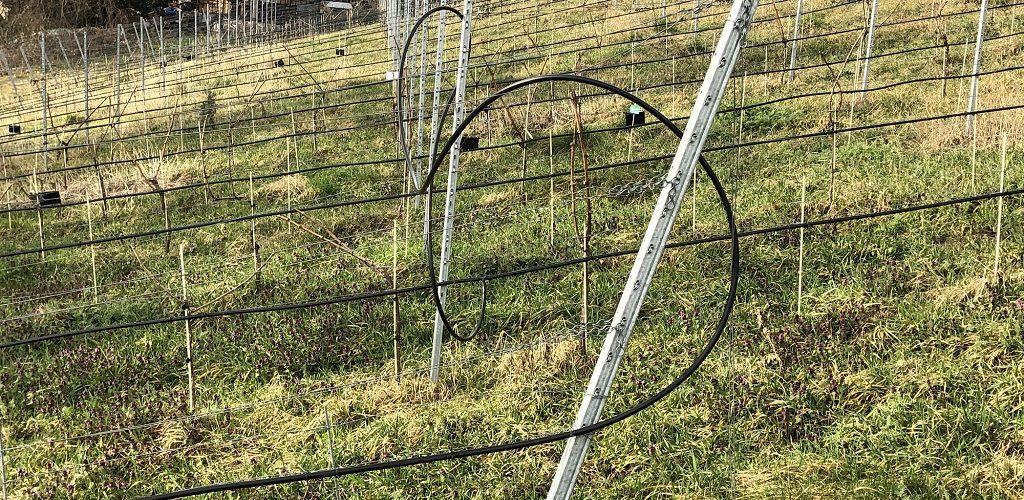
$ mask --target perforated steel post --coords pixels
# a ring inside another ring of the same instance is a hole
[[[971,84],[967,113],[965,132],[968,137],[973,133],[978,94],[979,74],[981,67],[982,54],[985,28],[988,4],[988,0],[982,0],[979,16]]]
[[[793,81],[795,77],[795,72],[798,50],[798,41],[800,37],[800,31],[803,0],[797,0],[795,17],[794,18],[794,27],[791,46],[790,61],[788,75],[788,80]]]
[[[595,368],[583,398],[574,427],[579,428],[598,422],[617,370],[623,357],[636,320],[653,278],[707,136],[756,9],[757,0],[735,0],[722,32],[708,70],[670,167],[635,261],[613,317]],[[564,499],[570,496],[592,436],[588,434],[568,439],[548,495],[548,499]]]
[[[443,57],[445,46],[445,38],[447,11],[442,10],[439,14],[438,23],[438,30],[436,48],[436,58],[434,78],[434,86],[430,127],[430,141],[428,159],[428,168],[433,165],[434,159],[434,152],[437,146],[436,131],[438,126],[442,126],[439,122],[440,105],[440,94],[442,83],[443,61]],[[430,214],[424,210],[423,232],[425,241],[430,222],[429,218]],[[428,191],[426,195],[427,202],[428,204],[432,194]],[[447,0],[442,0],[441,5],[448,6]]]
[[[444,222],[439,270],[439,281],[447,281],[450,264],[451,244],[455,214],[456,191],[461,150],[460,140],[456,140],[450,152]],[[460,52],[454,102],[453,128],[457,128],[462,122],[465,112],[465,95],[468,73],[469,56],[472,40],[471,25],[473,0],[464,0],[462,13],[463,17],[461,27]],[[444,327],[439,313],[435,313],[435,320],[432,345],[430,379],[434,382],[438,381],[443,341]],[[446,287],[441,287],[439,293],[443,305],[446,297]]]
[[[85,140],[87,144],[91,144],[90,137],[90,107],[89,80],[90,76],[88,54],[88,32],[83,32],[83,41],[81,49],[83,66],[83,101],[84,111],[83,120],[85,124],[84,128]]]
[[[870,72],[870,64],[873,50],[873,46],[879,0],[873,0],[869,21],[867,40],[865,50],[861,88],[861,97],[863,97],[867,88]]]
[[[425,90],[426,68],[426,54],[428,46],[428,30],[425,26],[421,33],[419,44],[420,68],[418,79],[418,98],[417,115],[416,152],[418,158],[415,165],[415,177],[421,178],[422,174],[423,156],[424,140],[423,142],[424,126]],[[425,0],[421,0],[417,17],[422,16],[426,11],[429,3]],[[417,207],[421,199],[420,195],[415,198]]]

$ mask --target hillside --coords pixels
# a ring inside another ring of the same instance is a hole
[[[629,101],[583,85],[547,82],[505,96],[468,128],[482,147],[461,153],[446,309],[462,336],[474,329],[486,283],[486,320],[477,337],[464,343],[446,334],[439,382],[428,379],[435,311],[424,252],[424,200],[414,194],[397,141],[392,57],[383,25],[319,18],[276,26],[236,24],[227,32],[166,32],[159,52],[155,24],[148,43],[116,46],[117,36],[97,37],[87,79],[80,61],[53,56],[42,93],[38,69],[17,64],[0,82],[0,125],[20,124],[22,133],[0,136],[0,290],[0,433],[6,498],[130,498],[213,484],[381,461],[524,439],[570,429],[679,139],[648,114],[644,126],[623,127]],[[695,375],[659,404],[595,436],[574,493],[578,498],[719,497],[1019,497],[1024,495],[1024,288],[1021,187],[1024,161],[1024,37],[1015,2],[988,3],[976,113],[966,133],[979,3],[881,2],[870,58],[864,54],[870,2],[804,2],[793,75],[789,78],[796,1],[761,3],[703,151],[730,198],[742,238],[738,300],[722,339]],[[624,87],[684,126],[729,10],[729,3],[645,2],[553,0],[475,3],[466,110],[515,80],[540,74],[575,73]],[[712,334],[727,294],[730,262],[726,220],[706,173],[697,171],[603,412],[611,416],[656,393],[684,370]],[[564,445],[557,442],[524,450],[224,494],[223,498],[535,497],[546,494]],[[412,112],[413,162],[423,171],[429,141],[436,25],[431,21],[422,84],[418,51],[409,57],[413,110],[424,87],[423,136]],[[442,97],[455,87],[460,23],[447,16]],[[447,161],[434,181],[432,222],[435,262],[440,260]],[[60,207],[37,208],[33,193],[60,191]]]

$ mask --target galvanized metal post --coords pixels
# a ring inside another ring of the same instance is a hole
[[[165,50],[164,37],[163,20],[162,16],[159,20],[158,33],[161,80],[161,89],[166,91],[166,65]]]
[[[16,96],[18,103],[18,109],[17,113],[19,121],[20,121],[23,108],[22,98],[11,68],[3,51],[0,49],[0,63],[2,63],[4,71],[8,76],[9,82]]]
[[[177,26],[178,40],[178,48],[179,72],[179,80],[183,71],[182,48],[182,12],[179,8],[177,12],[178,20]]]
[[[598,422],[604,405],[609,395],[615,374],[623,357],[634,325],[658,265],[707,136],[756,9],[757,0],[735,0],[721,35],[706,75],[663,186],[626,285],[621,296],[576,419],[575,428],[580,428]],[[570,496],[591,439],[591,435],[582,435],[568,440],[548,495],[548,499],[564,499]]]
[[[432,110],[430,125],[430,141],[427,168],[431,168],[434,162],[434,153],[437,147],[437,127],[442,126],[439,122],[440,105],[440,95],[442,83],[443,60],[445,45],[445,38],[447,11],[440,11],[438,19],[438,29],[436,47],[436,56]],[[424,210],[424,218],[423,229],[425,242],[430,222],[428,213]],[[426,198],[428,204],[432,196],[428,190]],[[441,5],[448,5],[447,0],[442,0]]]
[[[451,242],[454,223],[457,181],[461,150],[460,142],[456,140],[451,150],[449,164],[444,222],[439,270],[439,281],[447,281],[451,254]],[[465,94],[467,83],[469,58],[471,43],[471,28],[473,0],[464,0],[463,4],[459,60],[455,92],[453,123],[453,129],[461,125],[465,111]],[[440,314],[435,313],[435,322],[433,336],[430,375],[431,381],[437,382],[439,375],[444,329]],[[446,287],[440,287],[440,298],[443,304],[446,297]]]
[[[83,91],[84,95],[84,117],[83,115],[85,139],[87,145],[90,143],[90,129],[89,125],[90,119],[90,115],[89,74],[88,47],[88,40],[87,36],[88,32],[86,30],[83,34],[82,54],[84,87]]]
[[[141,25],[144,19],[140,17],[140,28],[136,32],[140,49],[140,98],[144,98],[144,92],[146,87],[145,80],[145,58],[144,35]]]
[[[966,121],[965,133],[969,136],[973,133],[978,94],[979,76],[981,65],[985,26],[988,6],[988,0],[982,0],[979,16],[971,84]]]
[[[116,117],[112,117],[114,120],[115,131],[119,131],[119,127],[121,111],[121,49],[120,38],[116,41],[115,66],[115,101],[116,105],[115,109]],[[123,32],[123,25],[119,24],[117,26],[118,37]]]
[[[792,39],[788,77],[789,82],[795,80],[795,71],[797,59],[798,47],[798,42],[800,37],[800,33],[802,9],[803,0],[797,0],[796,11],[794,21],[794,27]]]
[[[870,70],[870,63],[872,55],[875,29],[876,25],[879,0],[873,0],[869,21],[867,41],[863,65],[863,71],[861,89],[861,98],[865,95],[869,78]]]
[[[41,77],[41,112],[43,135],[43,171],[48,172],[48,148],[49,144],[48,139],[49,106],[48,97],[48,79],[45,34],[41,33],[40,37],[41,59],[40,57]],[[39,192],[39,184],[36,180],[35,190]]]
[[[208,55],[210,54],[212,49],[211,38],[211,17],[209,9],[209,5],[208,4],[204,13],[204,18],[206,25],[206,50]]]
[[[420,68],[418,80],[417,132],[416,133],[416,153],[418,157],[415,166],[415,178],[422,178],[423,153],[424,143],[423,139],[424,129],[425,83],[426,75],[426,54],[428,46],[428,28],[424,25],[419,42]],[[422,16],[427,9],[427,4],[426,0],[419,1],[419,8],[417,17]],[[422,198],[417,195],[416,200],[417,207]]]
[[[35,71],[30,63],[24,50],[24,46],[19,45],[19,50],[23,61],[23,65],[30,74]]]
[[[54,34],[54,38],[58,41],[58,47],[60,50],[63,58],[65,62],[65,66],[69,72],[70,70],[70,61],[67,55],[66,50],[59,35]]]
[[[198,60],[199,51],[198,48],[198,15],[197,11],[193,11],[193,24],[194,29],[192,42],[193,52],[193,60]]]

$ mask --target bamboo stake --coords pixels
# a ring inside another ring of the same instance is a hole
[[[12,196],[11,191],[13,188],[13,182],[8,180],[8,190],[6,188],[5,195],[9,230],[13,231],[13,223],[11,207],[12,206],[11,197]],[[8,178],[7,160],[5,155],[0,155],[3,160],[3,164],[4,178]]]
[[[89,245],[91,261],[92,279],[93,302],[98,303],[98,284],[97,275],[96,252],[95,245],[91,244]],[[88,227],[88,236],[90,241],[94,241],[94,236],[92,212],[92,205],[90,197],[88,193],[86,193],[86,207]]]
[[[995,240],[995,249],[993,275],[998,280],[1001,254],[1001,228],[1003,208],[1003,197],[997,198],[997,216]],[[1005,189],[1005,173],[1007,162],[1007,146],[1008,140],[1006,132],[1004,131],[1001,138],[1001,161],[999,187],[999,192],[1003,193]]]
[[[553,148],[553,132],[549,127],[549,172],[550,176],[549,181],[549,245],[553,250],[555,242],[555,212],[554,208],[555,190],[554,171]]]
[[[253,179],[253,175],[250,170],[249,177],[249,194],[251,221],[251,238],[253,261],[254,267],[255,283],[258,291],[260,282],[259,273],[260,269],[259,262],[259,246],[257,240],[257,234],[256,230],[257,222],[255,216],[255,199]]]
[[[746,71],[741,79],[740,102],[740,108],[738,124],[738,143],[742,145],[744,133],[745,111],[746,89],[746,78],[747,76]],[[740,167],[741,159],[742,146],[738,146],[736,150],[734,174],[732,179],[734,188],[733,197],[733,206],[734,212],[738,212],[738,203],[736,186],[738,182],[739,176],[737,173]]]
[[[333,426],[330,414],[326,406],[324,409],[325,420],[328,442],[328,450],[330,457],[329,464],[332,469],[336,467],[333,434]],[[340,500],[340,498],[337,486],[337,478],[333,478],[332,480],[334,488],[334,494],[335,500]]]
[[[204,196],[204,203],[209,206],[210,200],[210,187],[209,182],[210,176],[208,168],[208,163],[207,156],[205,153],[205,129],[206,131],[205,119],[199,119],[197,122],[199,137],[200,158],[202,159],[202,164],[204,179],[204,188],[203,192]]]
[[[179,245],[179,263],[182,292],[182,298],[183,314],[186,318],[184,322],[185,332],[186,354],[186,366],[188,378],[188,409],[191,413],[194,409],[195,389],[194,380],[192,347],[192,339],[190,321],[188,317],[190,314],[190,307],[188,303],[187,288],[187,276],[185,268],[184,251],[187,242],[181,242]]]
[[[837,123],[836,117],[838,113],[838,105],[837,103],[830,114],[831,128],[832,128],[831,141],[831,161],[829,193],[829,210],[831,211],[834,206],[835,200],[835,180],[837,172],[837,148],[838,144]]]
[[[3,500],[8,500],[7,478],[6,460],[3,442],[3,435],[2,428],[0,428],[0,484],[2,487]]]
[[[971,188],[972,192],[976,192],[976,175],[977,153],[978,150],[977,145],[977,127],[971,126],[970,130],[972,146],[971,159]]]
[[[292,138],[288,137],[286,140],[286,175],[285,179],[287,180],[286,187],[287,212],[286,217],[287,232],[290,236],[292,233],[291,215],[292,203],[292,178],[291,174],[292,162],[292,154],[291,150],[292,146]]]
[[[590,242],[592,227],[592,206],[591,185],[589,181],[589,161],[578,97],[573,91],[571,97],[573,107],[575,131],[578,140],[581,160],[583,168],[584,186],[585,208],[586,212],[582,238],[582,247],[584,260],[582,273],[581,324],[588,325],[589,317],[589,289],[590,273],[589,258],[591,253]],[[585,353],[587,349],[587,339],[585,331],[580,334],[581,351]]]
[[[692,211],[691,230],[693,235],[696,235],[696,216],[697,208],[696,210],[697,186],[697,172],[700,170],[694,167],[691,182],[691,197]]]
[[[802,313],[803,279],[804,257],[804,250],[805,228],[801,225],[800,230],[798,272],[798,281],[797,314],[799,317]],[[805,224],[806,189],[806,177],[801,177],[801,197],[800,220],[801,224]]]
[[[401,325],[399,299],[397,293],[392,297],[393,315],[393,329],[394,361],[395,377],[396,381],[400,381],[401,365]],[[392,288],[397,290],[398,284],[398,227],[399,221],[393,219],[392,238]]]

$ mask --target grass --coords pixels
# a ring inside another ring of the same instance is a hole
[[[1024,299],[1020,200],[1003,200],[1001,272],[993,274],[995,200],[811,229],[805,235],[802,315],[796,315],[799,233],[779,232],[743,239],[740,298],[722,342],[694,377],[656,407],[596,436],[576,489],[579,498],[714,497],[1017,497],[1024,494],[1024,417],[1021,412]],[[489,282],[488,323],[478,341],[445,343],[446,366],[437,385],[426,380],[434,313],[427,292],[400,295],[403,377],[393,381],[391,297],[287,311],[191,321],[197,408],[189,411],[183,323],[133,328],[0,351],[0,417],[10,497],[121,498],[229,480],[282,474],[514,440],[569,428],[604,332],[591,331],[584,351],[573,328],[582,318],[580,265]],[[386,201],[354,206],[305,210],[291,219],[262,218],[254,225],[262,267],[255,277],[249,221],[173,233],[169,246],[162,235],[95,245],[99,285],[94,300],[88,247],[0,259],[4,341],[181,313],[177,246],[184,242],[190,305],[198,312],[317,300],[391,288],[392,226],[398,220],[398,286],[426,282],[420,231],[423,209]],[[150,177],[162,188],[227,178],[234,182],[171,192],[165,197],[172,226],[250,214],[248,175],[254,174],[255,212],[317,204],[402,193],[402,168],[396,164],[329,167],[394,158],[394,127],[362,125],[388,119],[390,86],[358,87],[328,94],[327,103],[377,102],[331,108],[317,115],[318,135],[303,135],[287,147],[279,138],[293,131],[288,110],[309,107],[309,94],[252,106],[229,97],[250,95],[255,84],[235,77],[229,67],[211,64],[204,70],[234,87],[189,94],[175,105],[186,124],[218,102],[203,147],[250,141],[246,146],[179,155],[103,170],[107,194],[147,191]],[[1007,187],[1021,183],[1020,111],[978,115],[978,139],[964,138],[962,118],[839,134],[835,146],[828,135],[707,153],[729,192],[744,230],[799,221],[801,178],[806,178],[808,219],[878,211],[998,189],[1000,132],[1008,133]],[[572,184],[568,177],[459,190],[452,278],[487,275],[581,256],[574,220],[584,218],[579,161]],[[725,294],[728,246],[710,243],[666,252],[604,414],[621,411],[668,383],[695,356],[713,327]],[[561,444],[522,451],[226,495],[241,498],[415,497],[436,496],[519,498],[544,495],[560,454]],[[654,21],[650,13],[621,17],[617,6],[597,28],[605,34],[599,47],[541,61],[500,66],[473,76],[479,83],[635,60],[659,62],[587,73],[619,85],[644,87],[699,79],[709,56],[669,59],[712,46],[717,31],[619,46],[631,33],[609,34]],[[829,130],[833,104],[839,128],[961,111],[967,79],[950,81],[945,96],[935,82],[891,87],[850,105],[854,95],[801,98],[742,111],[743,141]],[[803,70],[791,84],[781,74],[757,75],[766,65],[764,48],[746,50],[709,140],[710,148],[740,142],[737,105],[814,92],[857,89],[854,64]],[[636,248],[655,200],[653,190],[606,197],[608,189],[664,173],[666,160],[591,171],[594,254]],[[526,175],[568,171],[574,151],[567,86],[532,89]],[[673,153],[675,140],[652,125],[629,132],[591,132],[586,138],[591,168]],[[595,33],[585,9],[561,14],[561,1],[510,27],[480,29],[478,58],[500,43],[526,47],[517,57],[533,54],[527,37],[488,45],[489,39],[546,26],[563,26],[539,37],[568,40]],[[148,195],[91,206],[95,237],[161,229],[164,223],[159,196]],[[370,54],[272,70],[292,77],[267,88],[284,95],[318,69],[352,82],[326,82],[330,89],[381,79],[384,64],[345,69],[374,59]],[[677,220],[672,241],[723,233],[725,224],[708,182],[701,173]],[[126,159],[199,148],[195,133],[171,137],[155,111],[142,140],[100,143],[97,157]],[[592,262],[587,317],[596,322],[612,317],[632,256]],[[525,151],[514,147],[465,153],[459,185],[520,177]],[[941,73],[941,50],[873,60],[872,87]],[[87,206],[45,211],[47,245],[88,240]],[[524,105],[472,125],[483,145],[520,143]],[[0,221],[0,251],[37,247],[36,213],[29,210]],[[935,21],[879,31],[876,54],[935,42]],[[980,109],[1018,103],[1022,81],[1012,72],[982,77]],[[39,175],[43,187],[60,189],[72,201],[101,195],[92,169],[64,175]],[[682,83],[638,91],[673,117],[685,116],[698,89]],[[805,33],[826,33],[863,23],[861,7],[853,5],[806,16]],[[607,97],[586,98],[580,112],[589,130],[618,126],[625,102]],[[857,39],[854,33],[801,44],[801,64],[844,58]],[[472,283],[449,288],[449,311],[463,330],[474,322],[480,290]],[[1022,49],[1019,37],[986,43],[985,62],[997,68]],[[779,23],[763,23],[752,30],[747,46],[779,39]],[[1011,9],[993,9],[991,34],[1012,32]],[[945,25],[953,42],[973,36],[971,22],[952,18]],[[892,19],[931,15],[931,3],[906,2]],[[257,178],[289,168],[288,150],[298,158],[290,168],[325,167],[287,177]],[[6,158],[10,172],[31,173],[36,157]],[[781,45],[771,45],[766,67],[782,68],[789,58]],[[786,16],[794,6],[759,10],[758,18]],[[312,115],[296,113],[298,131],[313,131]],[[81,439],[67,438],[134,425],[137,429]],[[383,48],[382,36],[370,32],[357,41]],[[75,152],[68,164],[83,164],[93,155]],[[78,292],[21,302],[29,297],[74,289]],[[14,185],[16,193],[31,192],[30,179]],[[147,127],[134,123],[121,134],[144,133]],[[312,62],[333,46],[299,57]],[[548,158],[548,126],[557,136]],[[526,104],[527,91],[505,101]],[[686,13],[676,31],[690,29]]]

